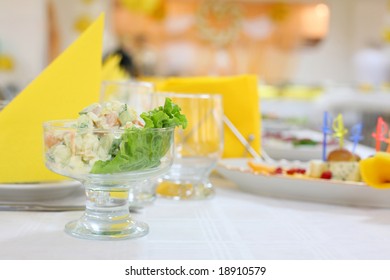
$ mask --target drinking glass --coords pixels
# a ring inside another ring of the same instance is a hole
[[[151,95],[154,91],[154,87],[152,83],[130,80],[113,80],[109,81],[103,81],[101,87],[100,98],[100,102],[117,101],[128,104],[134,109],[138,112],[143,112],[154,108],[152,104],[152,99]],[[165,104],[163,103],[157,105]]]
[[[174,128],[151,128],[138,130],[114,129],[83,129],[76,126],[76,121],[66,121],[52,121],[44,123],[44,154],[46,166],[54,172],[80,181],[85,188],[86,198],[86,208],[84,214],[78,220],[69,222],[65,227],[65,231],[70,235],[81,238],[104,240],[126,239],[144,236],[148,233],[148,225],[142,222],[134,221],[129,212],[129,194],[146,180],[160,176],[169,170],[173,161],[173,148]],[[116,156],[110,159],[110,154],[113,147],[119,147],[126,150],[126,156]]]
[[[178,128],[175,133],[175,155],[173,164],[171,168],[166,174],[159,178],[156,190],[157,195],[178,200],[199,199],[211,198],[214,194],[215,190],[209,179],[209,175],[222,155],[223,149],[223,113],[222,96],[218,94],[206,94],[198,93],[194,94],[180,93],[155,93],[153,99],[156,104],[160,104],[165,98],[169,98],[181,108],[183,114],[187,116],[188,125],[185,130]]]
[[[153,103],[152,95],[154,88],[152,83],[129,80],[112,80],[110,81],[103,81],[101,86],[100,101],[102,103],[112,101],[118,101],[127,104],[138,112],[143,112],[148,111],[154,108],[153,105],[161,105]],[[131,206],[140,207],[150,204],[156,199],[155,186],[148,180],[144,180],[130,190],[129,197],[129,202]]]

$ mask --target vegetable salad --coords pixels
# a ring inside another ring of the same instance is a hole
[[[173,139],[172,130],[180,125],[183,129],[187,126],[187,119],[180,111],[180,107],[167,98],[164,105],[147,112],[138,115],[136,111],[130,108],[126,104],[115,101],[99,104],[92,104],[79,113],[79,118],[73,123],[72,128],[64,129],[46,129],[45,134],[46,160],[57,169],[61,168],[66,172],[79,173],[108,174],[157,167],[160,163],[161,158],[165,155],[171,146]]]

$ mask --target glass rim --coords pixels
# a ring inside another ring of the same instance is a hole
[[[69,126],[77,123],[77,120],[73,119],[64,119],[62,120],[56,120],[44,121],[43,124],[43,128],[46,129],[51,128],[75,130],[77,130],[80,128]],[[85,129],[85,131],[96,133],[113,133],[118,132],[122,133],[126,131],[129,132],[127,131],[139,132],[139,130],[129,130],[129,128],[111,128],[107,129],[103,128],[87,128],[89,129]],[[163,128],[146,128],[144,131],[148,130],[155,131],[167,132],[174,131],[176,127],[167,127]],[[63,125],[58,125],[58,124],[62,124]],[[68,124],[69,125],[64,125],[64,124]]]
[[[133,85],[137,85],[149,87],[149,88],[154,89],[154,84],[150,82],[133,80],[121,79],[117,80],[103,80],[101,83],[102,86],[109,85],[109,84],[124,85],[128,84]]]
[[[178,92],[166,91],[168,92],[161,91],[157,91],[151,94],[158,96],[158,95],[170,97],[189,98],[206,99],[222,99],[222,94],[216,93],[210,93],[202,92],[196,93]]]

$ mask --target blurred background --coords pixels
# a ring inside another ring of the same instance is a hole
[[[104,41],[104,59],[110,58],[110,54],[121,54],[121,64],[131,78],[158,78],[172,76],[222,76],[249,73],[258,75],[263,123],[270,129],[299,127],[320,129],[323,110],[343,114],[347,126],[359,122],[364,122],[365,144],[371,144],[369,135],[379,114],[389,121],[390,93],[390,0],[294,0],[287,1],[235,0],[22,0],[0,0],[0,99],[10,100],[49,64],[57,56],[78,37],[101,12],[106,12],[106,26]]]

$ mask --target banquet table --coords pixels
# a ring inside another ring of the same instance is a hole
[[[217,175],[213,175],[212,180],[216,187],[216,195],[212,199],[200,201],[177,201],[160,198],[134,215],[134,219],[147,222],[151,228],[149,234],[143,238],[117,241],[97,241],[74,238],[64,232],[65,223],[80,216],[82,212],[18,212],[0,211],[0,258],[4,260],[84,260],[116,260],[120,259],[157,260],[203,260],[207,259],[216,260],[242,259],[290,260],[297,259],[301,260],[390,259],[390,209],[382,208],[358,208],[264,197],[241,191],[239,186]],[[49,202],[54,204],[83,202],[83,190],[80,188],[64,199]]]

